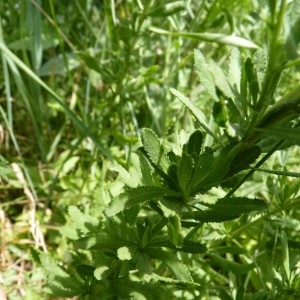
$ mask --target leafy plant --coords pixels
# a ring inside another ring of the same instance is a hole
[[[0,107],[1,117],[17,156],[12,159],[22,166],[18,175],[19,183],[12,179],[4,197],[24,190],[26,195],[0,205],[1,225],[18,230],[13,235],[6,231],[1,237],[5,253],[14,267],[20,262],[32,271],[24,281],[29,287],[41,282],[33,276],[35,270],[43,269],[47,278],[44,287],[45,297],[91,299],[211,299],[285,299],[299,296],[299,224],[298,220],[299,194],[299,149],[293,146],[299,144],[300,89],[297,85],[299,30],[299,1],[269,1],[263,4],[245,1],[168,1],[163,4],[159,1],[77,1],[73,3],[30,1],[15,6],[16,14],[9,14],[11,2],[1,4],[1,12],[7,32],[0,40],[6,108]],[[4,272],[0,279],[14,287],[12,276]],[[17,14],[25,25],[22,31],[12,22]],[[5,178],[8,171],[5,161],[0,172]],[[12,102],[10,95],[15,90],[18,101]],[[27,258],[28,242],[30,246],[32,262]],[[18,288],[18,299],[23,299],[22,288]],[[13,155],[6,144],[5,155]],[[27,299],[41,296],[26,293]],[[30,214],[30,235],[26,227]],[[22,124],[30,124],[30,129]]]

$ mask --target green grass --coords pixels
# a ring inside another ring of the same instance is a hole
[[[300,287],[299,247],[299,112],[299,1],[163,1],[83,1],[14,1],[0,2],[0,45],[1,61],[0,86],[0,166],[1,189],[0,204],[0,291],[9,299],[57,299],[68,297],[74,299],[130,299],[298,299]]]

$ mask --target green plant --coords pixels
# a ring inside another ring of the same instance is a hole
[[[75,1],[73,6],[55,0],[42,4],[33,0],[22,6],[37,24],[27,21],[29,34],[15,32],[12,25],[8,42],[0,41],[3,58],[7,108],[0,111],[17,154],[26,178],[11,185],[43,199],[34,201],[17,216],[11,205],[0,207],[17,225],[26,220],[26,212],[30,210],[32,228],[36,226],[35,218],[42,222],[49,253],[36,250],[40,245],[36,239],[31,251],[34,265],[21,255],[27,251],[21,244],[24,232],[15,234],[17,240],[12,247],[8,237],[6,253],[14,253],[34,269],[41,265],[47,277],[44,291],[56,297],[77,297],[81,299],[168,299],[282,299],[299,297],[299,223],[297,219],[299,202],[299,150],[292,145],[299,144],[299,87],[287,91],[297,83],[299,4],[295,1],[268,1],[258,15],[259,4],[246,1],[169,1],[165,4],[155,1],[104,1],[96,2]],[[27,163],[24,144],[17,134],[27,117],[13,115],[9,94],[16,85],[35,133],[28,149],[33,161],[42,160],[44,169]],[[33,27],[41,22],[42,14],[49,21],[43,31],[51,45],[41,43],[44,35]],[[29,90],[37,94],[38,109],[30,96]],[[228,45],[247,47],[252,50],[234,48],[228,51]],[[13,72],[13,82],[9,73],[19,68],[25,73]],[[196,85],[194,73],[200,78],[201,86]],[[44,65],[39,60],[43,44]],[[83,77],[88,84],[78,89]],[[12,51],[21,51],[22,61]],[[3,276],[12,285],[10,273]],[[28,282],[35,282],[28,271]],[[71,94],[70,104],[63,101]],[[6,25],[12,24],[10,18],[6,18]]]

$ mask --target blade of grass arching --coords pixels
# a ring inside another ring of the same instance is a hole
[[[38,113],[35,113],[33,107],[34,103],[31,102],[29,98],[29,93],[20,73],[13,61],[8,57],[4,54],[4,56],[2,53],[2,56],[5,60],[9,66],[15,83],[17,87],[19,93],[26,107],[32,123],[35,136],[38,146],[42,160],[46,159],[45,158],[46,153],[44,135],[42,132],[40,124],[38,123],[39,121]]]
[[[12,104],[12,100],[10,84],[10,80],[8,71],[7,62],[4,57],[5,56],[1,55],[2,59],[3,73],[4,78],[5,94],[6,94],[7,110],[8,122],[11,128],[13,129],[13,123]],[[0,29],[1,31],[1,27],[0,25]],[[0,22],[1,24],[1,19]]]
[[[32,79],[47,91],[51,95],[53,96],[53,100],[57,103],[62,110],[71,120],[78,129],[83,136],[88,136],[92,139],[95,144],[106,157],[113,161],[114,160],[110,153],[106,148],[101,145],[97,139],[74,113],[63,100],[59,95],[58,95],[38,77],[30,68],[26,65],[13,53],[12,53],[2,41],[0,41],[0,50],[8,57],[21,69],[26,73],[26,75]]]
[[[213,42],[221,44],[231,45],[235,46],[255,49],[259,48],[257,45],[250,41],[246,39],[236,36],[222,34],[216,33],[204,33],[182,32],[173,32],[162,29],[157,27],[151,26],[149,28],[150,31],[160,34],[163,34],[177,37],[181,37],[200,40],[202,41]]]
[[[43,52],[42,35],[42,22],[41,13],[37,7],[30,1],[26,1],[26,20],[27,28],[29,39],[29,45],[31,61],[31,65],[34,72],[37,73],[42,63]],[[47,123],[48,115],[48,109],[41,93],[41,88],[38,84],[31,80],[28,84],[28,89],[31,95],[35,95],[30,100],[33,112],[39,126],[44,128]],[[36,0],[37,5],[41,5],[41,0]],[[26,49],[23,49],[23,53],[26,53]]]
[[[210,135],[222,146],[224,146],[222,142],[209,128],[204,119],[202,112],[196,107],[193,104],[190,100],[174,88],[171,88],[170,91],[173,95],[177,97],[194,115],[198,121],[201,127]]]
[[[29,37],[31,56],[34,71],[36,72],[39,68],[41,66],[43,49],[42,42],[42,27],[41,14],[39,10],[30,2],[32,1],[26,1],[26,19]],[[41,5],[41,0],[36,0],[37,5]]]

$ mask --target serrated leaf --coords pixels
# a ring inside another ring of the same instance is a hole
[[[205,58],[201,52],[200,50],[196,49],[194,51],[194,56],[196,71],[199,77],[201,82],[211,97],[216,101],[218,101],[218,99],[215,88],[215,83],[213,77],[209,71],[209,67]]]
[[[131,189],[123,193],[117,197],[111,202],[109,206],[105,211],[106,215],[109,217],[113,216],[122,211],[129,208],[143,203],[147,201],[155,200],[167,196],[180,196],[180,194],[163,187],[153,186],[144,186]]]
[[[88,250],[101,249],[116,249],[120,248],[124,246],[132,246],[133,244],[132,242],[122,239],[118,236],[110,236],[104,233],[100,234],[99,234],[82,238],[75,242],[76,247],[80,249]]]
[[[257,49],[259,50],[256,50],[253,56],[253,61],[254,67],[256,71],[256,75],[260,91],[262,88],[267,66],[267,59],[265,53],[262,49]]]
[[[258,81],[256,72],[255,72],[253,63],[251,59],[249,58],[248,58],[245,63],[245,73],[247,78],[249,90],[252,97],[252,102],[255,105],[256,102],[258,97],[259,89]]]
[[[179,216],[177,215],[173,215],[175,216],[170,216],[168,219],[168,235],[170,239],[170,240],[175,246],[179,248],[182,247],[183,241],[182,230]]]
[[[241,73],[240,54],[238,48],[233,48],[231,52],[229,60],[228,73],[228,81],[232,88],[234,92],[235,91],[239,93],[240,91]]]
[[[146,158],[140,151],[138,153],[139,157],[140,167],[142,175],[142,181],[143,185],[149,186],[153,185],[153,179],[150,166],[147,159]]]
[[[233,158],[228,171],[225,177],[226,178],[230,177],[234,175],[243,170],[245,170],[249,168],[250,164],[254,163],[256,159],[260,156],[261,152],[261,151],[260,147],[256,146],[244,150],[243,152],[236,153],[238,154]]]
[[[124,168],[120,165],[118,164],[114,164],[111,168],[111,170],[118,172],[120,178],[122,182],[128,186],[129,187],[134,188],[138,186],[139,178],[136,178]]]
[[[184,282],[191,282],[193,281],[189,271],[186,265],[181,262],[175,255],[162,250],[162,249],[147,248],[147,252],[150,256],[159,260],[163,262],[169,269],[172,272],[176,279],[177,279]]]
[[[171,88],[170,91],[170,92],[180,100],[193,114],[196,118],[199,123],[200,127],[202,127],[206,133],[207,132],[210,135],[221,145],[223,145],[222,141],[211,131],[206,123],[204,114],[196,107],[193,104],[190,100],[181,93],[175,89]]]
[[[181,246],[180,251],[186,252],[189,253],[198,254],[203,253],[208,250],[207,249],[206,246],[200,243],[184,239],[182,247]]]
[[[219,186],[222,180],[228,171],[230,165],[238,149],[235,145],[228,145],[219,152],[214,154],[207,153],[206,156],[203,156],[205,160],[199,159],[198,164],[195,168],[194,174],[193,178],[191,182],[191,186],[190,190],[192,194],[202,193],[208,190],[213,187]]]
[[[69,206],[68,211],[70,217],[75,224],[78,229],[83,233],[88,233],[97,230],[99,225],[99,220],[96,218],[89,215],[83,213],[75,206]]]
[[[226,98],[234,98],[234,94],[228,82],[227,74],[225,74],[223,70],[221,68],[216,62],[212,61],[210,63],[211,69],[213,69],[214,70],[212,74],[213,78],[214,76],[214,81],[217,89],[218,89],[223,93]]]
[[[218,200],[215,204],[209,205],[207,206],[211,208],[211,209],[215,211],[222,212],[222,214],[231,215],[240,215],[246,213],[248,213],[254,211],[263,211],[267,209],[268,207],[267,203],[262,200],[256,198],[236,197],[228,197],[230,198],[225,197]]]
[[[162,171],[166,173],[170,164],[167,156],[165,153],[163,148],[157,136],[154,132],[154,131],[148,128],[145,128],[141,130],[141,135],[143,146],[146,152],[150,158],[151,160],[155,165],[160,167]]]
[[[47,275],[56,276],[58,276],[62,278],[69,278],[69,274],[65,271],[59,266],[57,264],[54,259],[50,254],[46,253],[40,253],[40,256],[39,254],[41,264],[44,270],[46,271]]]
[[[222,212],[216,211],[210,209],[206,209],[208,210],[190,212],[186,212],[182,213],[181,218],[184,219],[192,219],[196,220],[200,222],[210,223],[210,222],[214,223],[218,223],[236,219],[237,218],[241,216],[239,215],[235,215],[223,214]]]
[[[178,182],[181,189],[184,195],[185,195],[188,193],[187,188],[187,186],[190,181],[193,171],[193,166],[194,168],[192,157],[184,152],[183,151],[181,159],[177,168],[177,172]]]

